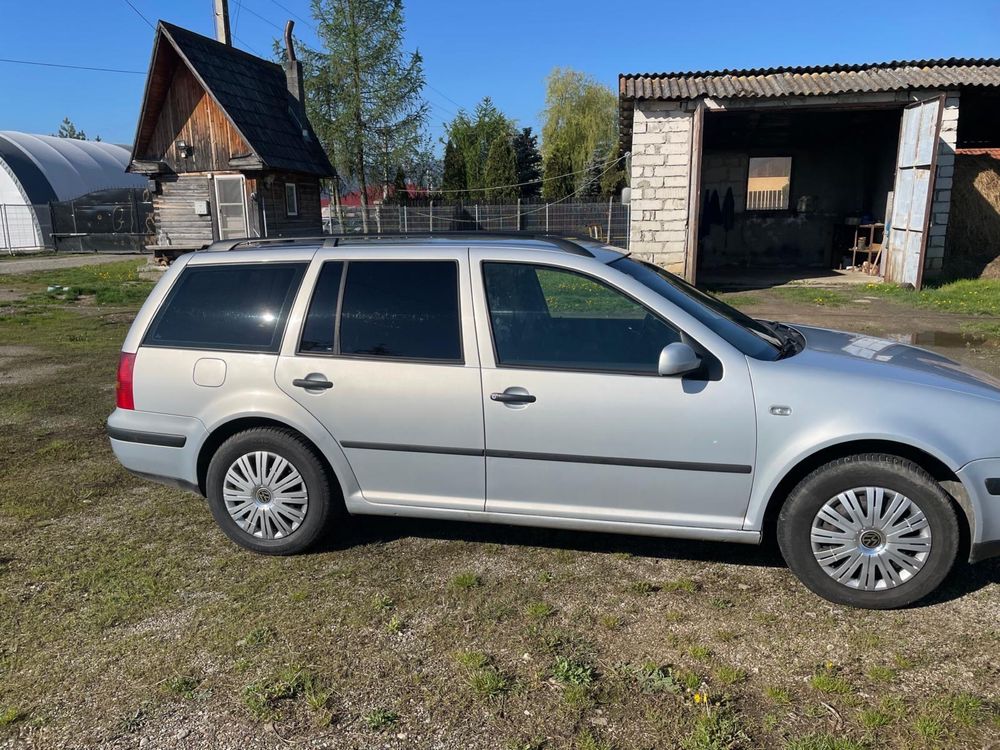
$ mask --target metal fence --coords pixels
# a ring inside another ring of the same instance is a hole
[[[112,189],[91,193],[74,200],[30,205],[0,204],[0,252],[13,253],[47,249],[75,252],[142,252],[144,246],[155,233],[151,197],[147,191],[132,189]]]
[[[613,199],[606,202],[578,203],[533,203],[521,202],[506,204],[437,204],[433,202],[411,203],[404,205],[374,205],[363,209],[357,206],[330,206],[324,209],[324,231],[331,234],[378,233],[408,233],[443,231],[524,231],[585,234],[621,247],[628,247],[629,207]]]
[[[21,204],[0,204],[0,251],[12,254],[18,251],[36,250],[51,246],[51,216],[48,204],[29,205]]]

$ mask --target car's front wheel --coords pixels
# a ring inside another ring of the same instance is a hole
[[[328,475],[312,448],[293,431],[276,428],[255,428],[233,435],[220,446],[210,462],[206,479],[208,503],[215,520],[227,536],[237,544],[263,554],[284,555],[297,553],[312,545],[323,534],[331,513],[331,487]]]
[[[777,531],[779,546],[789,567],[809,589],[832,602],[869,609],[886,609],[906,606],[921,599],[936,589],[954,565],[959,545],[959,523],[950,499],[932,477],[913,462],[891,455],[871,454],[846,457],[822,466],[803,479],[790,494],[779,515]]]

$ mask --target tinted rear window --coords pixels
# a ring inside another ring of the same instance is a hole
[[[348,264],[339,328],[339,349],[341,354],[414,359],[458,361],[462,359],[459,313],[457,263],[453,261],[353,261]]]
[[[304,272],[305,264],[275,263],[242,265],[188,266],[175,284],[155,318],[144,340],[144,345],[182,348],[277,352],[289,310]]]

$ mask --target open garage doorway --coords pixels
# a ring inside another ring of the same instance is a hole
[[[698,283],[713,286],[768,286],[798,279],[867,283],[879,280],[886,261],[885,230],[894,188],[903,106],[889,108],[817,109],[768,109],[704,112],[699,191],[697,273]]]

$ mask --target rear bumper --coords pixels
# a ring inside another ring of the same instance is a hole
[[[962,467],[957,473],[968,494],[973,507],[974,515],[970,554],[970,562],[975,562],[1000,555],[1000,495],[995,494],[996,484],[995,480],[1000,477],[1000,457],[973,461]]]
[[[108,418],[107,430],[113,452],[121,464],[131,472],[150,480],[199,492],[197,465],[198,452],[207,435],[207,431],[200,419],[129,410],[116,409]]]

